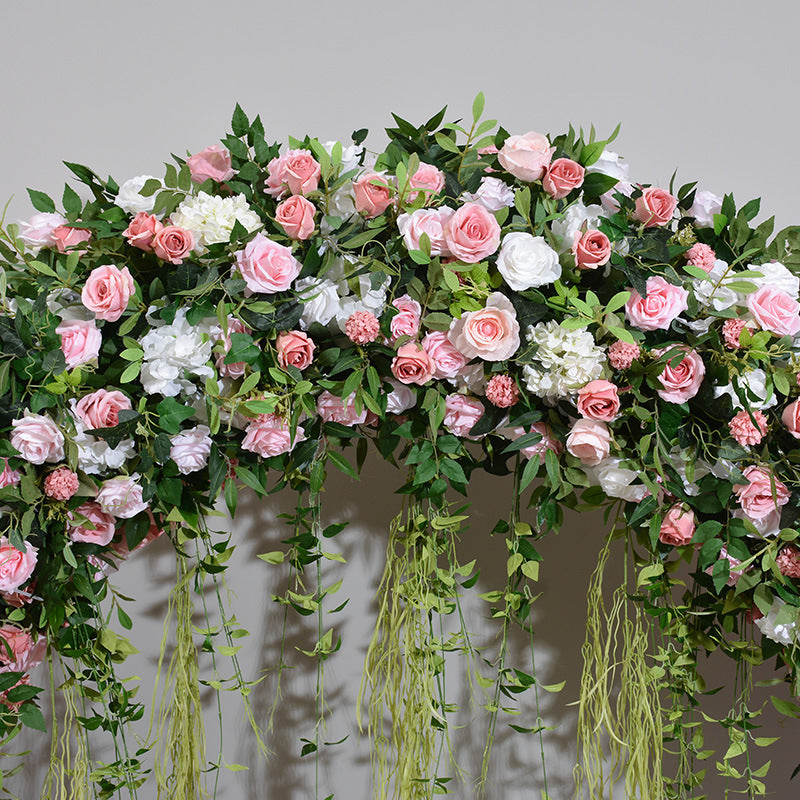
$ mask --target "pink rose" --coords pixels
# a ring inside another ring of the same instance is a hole
[[[646,286],[646,297],[642,298],[637,291],[631,289],[631,296],[626,304],[626,316],[632,325],[644,331],[663,330],[669,329],[672,321],[688,308],[688,291],[681,287],[668,283],[662,276],[652,276],[647,279]]]
[[[294,195],[278,205],[276,209],[276,220],[283,228],[289,238],[299,240],[305,240],[311,237],[315,226],[314,222],[315,208],[313,204],[301,195]]]
[[[467,363],[467,357],[457,348],[452,344],[447,333],[442,331],[431,331],[424,338],[422,344],[433,364],[433,377],[437,379],[454,378],[459,375]]]
[[[572,252],[575,257],[577,268],[582,269],[595,269],[608,263],[612,250],[611,242],[605,234],[597,230],[589,230],[582,234],[576,233]]]
[[[662,543],[675,546],[682,546],[690,543],[694,534],[696,525],[693,511],[684,504],[675,504],[668,510],[663,519],[659,534],[659,539]]]
[[[407,295],[405,295],[392,301],[392,306],[400,311],[390,320],[391,339],[391,343],[394,344],[398,338],[404,335],[415,337],[419,331],[422,310],[420,304]]]
[[[46,637],[41,635],[35,644],[30,632],[9,624],[0,626],[0,672],[28,672],[40,664],[46,654],[47,642]]]
[[[118,415],[120,410],[130,410],[132,406],[130,400],[121,392],[116,390],[110,391],[99,389],[94,392],[84,396],[78,402],[75,409],[78,416],[88,429],[97,429],[114,427],[119,423]]]
[[[527,182],[538,180],[543,176],[547,167],[551,161],[555,148],[550,146],[548,139],[542,134],[534,132],[529,132],[525,134],[509,136],[497,156],[500,165],[510,173],[521,180]]]
[[[324,422],[334,422],[351,427],[365,422],[367,415],[366,409],[356,412],[353,396],[345,400],[332,394],[326,390],[319,395],[317,402],[317,412]]]
[[[667,402],[676,403],[683,403],[696,395],[705,375],[705,367],[701,357],[696,351],[684,346],[674,346],[652,350],[652,354],[658,357],[671,350],[679,349],[683,354],[671,357],[658,379],[664,389],[656,390],[660,397]]]
[[[117,477],[105,481],[96,497],[96,501],[100,506],[103,512],[119,518],[132,518],[142,511],[147,510],[148,504],[142,500],[142,487],[137,481],[138,475]]]
[[[420,165],[414,174],[409,178],[409,185],[412,189],[421,190],[424,192],[426,203],[430,202],[435,195],[441,192],[445,184],[445,177],[443,173],[433,165],[425,163],[420,163]],[[405,201],[412,204],[417,198],[420,192],[418,191],[410,191]]]
[[[86,308],[94,313],[97,319],[113,322],[118,320],[126,309],[130,298],[134,291],[134,282],[126,266],[121,269],[113,265],[103,265],[92,270],[81,293],[81,301]]]
[[[744,470],[743,475],[750,483],[734,485],[733,489],[745,515],[750,519],[756,521],[764,520],[771,515],[777,514],[778,510],[789,502],[790,493],[786,486],[767,468],[751,465]]]
[[[156,236],[165,226],[153,215],[146,212],[138,212],[129,224],[127,229],[123,233],[129,244],[145,252],[153,252],[153,241]]]
[[[220,374],[225,377],[236,378],[243,377],[246,366],[246,362],[237,362],[226,364],[225,359],[232,346],[231,333],[246,333],[250,335],[251,331],[240,319],[229,316],[227,320],[227,333],[223,341],[224,345],[224,352],[218,355],[216,361],[216,366]]]
[[[242,277],[251,291],[269,294],[287,290],[300,273],[302,265],[292,254],[291,249],[275,242],[259,233],[240,251],[236,255],[236,262]]]
[[[66,218],[58,213],[44,212],[33,215],[29,221],[19,223],[19,238],[29,247],[37,251],[43,247],[54,247],[56,243],[53,233],[56,228],[67,224]]]
[[[68,500],[75,495],[79,488],[79,480],[78,475],[67,467],[61,467],[48,474],[44,480],[44,491],[47,496],[55,500],[64,501]]]
[[[794,438],[800,439],[800,401],[796,400],[787,406],[783,411],[782,418],[783,423]]]
[[[501,230],[494,216],[483,206],[477,203],[465,203],[447,221],[444,231],[444,235],[447,248],[453,257],[465,263],[477,263],[496,252],[499,246]]]
[[[373,218],[382,214],[392,203],[392,190],[385,178],[374,172],[368,172],[359,177],[353,184],[354,202],[356,210],[368,218]]]
[[[72,541],[95,544],[105,546],[111,542],[116,529],[116,522],[114,516],[103,511],[100,505],[96,502],[86,502],[75,509],[75,513],[87,519],[89,524],[82,522],[73,522],[73,514],[69,512],[69,536]]]
[[[218,183],[230,180],[234,176],[235,172],[232,167],[231,156],[229,151],[218,144],[214,144],[188,158],[186,162],[189,168],[192,180],[197,183],[202,183],[209,179]]]
[[[310,151],[303,149],[294,149],[279,157],[271,160],[268,165],[268,178],[266,184],[265,192],[278,200],[285,195],[287,188],[291,195],[306,195],[317,189],[321,173],[320,165],[313,157]]]
[[[195,245],[194,234],[189,230],[176,226],[170,225],[161,228],[156,234],[152,243],[153,251],[158,258],[173,264],[181,264],[186,257],[190,255]]]
[[[199,425],[189,429],[182,431],[171,438],[170,458],[176,463],[179,472],[184,475],[201,470],[207,465],[212,443],[209,426]]]
[[[582,185],[585,177],[585,167],[567,158],[559,158],[552,162],[548,168],[542,180],[543,190],[556,199],[562,199],[575,189]]]
[[[98,358],[102,340],[102,336],[94,321],[74,320],[67,320],[58,325],[55,331],[61,338],[61,349],[64,354],[67,366],[69,370]]]
[[[654,187],[644,188],[642,194],[635,202],[634,218],[643,224],[646,228],[665,225],[670,222],[677,206],[677,199],[665,190]]]
[[[747,305],[753,316],[762,328],[780,336],[793,336],[800,331],[800,305],[788,293],[774,286],[765,285],[747,297]]]
[[[578,391],[577,408],[582,417],[606,422],[610,422],[617,417],[620,407],[617,387],[609,381],[600,379],[589,382]]]
[[[281,416],[273,413],[260,415],[257,419],[250,423],[246,429],[242,447],[248,451],[256,453],[264,458],[268,458],[289,452],[297,442],[302,441],[306,438],[302,429],[298,427],[294,439],[288,424]]]
[[[580,419],[574,423],[566,440],[566,447],[568,452],[581,460],[582,464],[589,466],[596,466],[608,456],[610,451],[611,435],[607,425],[602,421],[590,419]]]
[[[556,456],[560,455],[563,449],[562,443],[553,437],[551,429],[543,422],[538,422],[531,425],[528,431],[521,427],[516,427],[511,430],[513,441],[528,433],[535,433],[540,435],[541,439],[537,442],[522,448],[519,452],[526,458],[531,459],[538,456],[540,464],[544,462],[548,450],[553,451]]]
[[[64,436],[52,420],[47,416],[26,412],[22,419],[12,421],[13,431],[10,438],[12,446],[20,452],[22,458],[34,464],[53,463],[60,461],[64,458]]]
[[[398,349],[391,365],[391,369],[394,376],[400,383],[423,385],[432,379],[434,366],[426,351],[417,342],[407,342]]]
[[[520,344],[519,325],[513,305],[502,293],[495,292],[488,297],[486,307],[477,311],[464,313],[460,319],[454,319],[450,326],[448,338],[469,360],[476,357],[489,361],[502,361],[511,357],[518,349]]]
[[[20,473],[10,467],[8,459],[2,459],[3,469],[0,473],[0,488],[5,488],[11,486],[15,486],[19,484],[21,479]]]
[[[471,436],[469,432],[484,414],[484,407],[480,401],[462,394],[455,393],[449,395],[445,398],[446,412],[443,422],[446,429],[451,433],[459,437],[474,440],[481,438],[480,436]]]
[[[0,592],[9,593],[14,592],[31,577],[37,562],[37,550],[28,542],[24,542],[25,550],[21,551],[12,546],[6,536],[0,536]]]
[[[430,256],[436,256],[440,255],[449,256],[444,233],[447,222],[455,212],[450,207],[442,207],[437,209],[418,209],[410,214],[403,214],[398,217],[397,222],[398,228],[408,250],[421,250],[420,241],[423,234],[427,235],[430,242]]]
[[[86,229],[62,225],[53,229],[51,236],[58,252],[65,253],[68,249],[76,247],[90,240],[92,235],[90,230]]]
[[[312,362],[315,344],[306,333],[299,331],[292,331],[279,334],[276,341],[277,355],[279,365],[284,368],[291,365],[300,370],[307,368]]]

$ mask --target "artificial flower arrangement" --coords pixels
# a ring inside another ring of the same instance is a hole
[[[752,796],[763,793],[767,767],[754,761],[756,711],[748,706],[753,665],[775,657],[778,674],[798,694],[798,670],[800,439],[800,230],[791,227],[773,237],[772,219],[751,227],[760,207],[686,186],[659,187],[632,181],[627,164],[593,133],[514,134],[481,119],[484,99],[478,95],[470,124],[444,123],[444,110],[419,127],[397,117],[383,153],[369,153],[362,129],[349,144],[291,139],[283,149],[238,107],[223,143],[167,165],[164,177],[138,176],[121,184],[69,163],[86,196],[66,186],[60,212],[49,196],[29,189],[36,215],[0,233],[0,458],[1,728],[9,739],[23,726],[46,728],[28,672],[47,657],[60,659],[67,713],[52,749],[59,796],[102,797],[136,789],[148,776],[145,751],[156,749],[158,797],[198,797],[205,773],[198,682],[204,653],[230,658],[254,734],[267,750],[235,655],[243,632],[220,604],[218,625],[203,637],[191,626],[193,587],[219,584],[234,544],[209,530],[206,515],[221,498],[234,515],[242,485],[262,496],[280,487],[298,492],[297,511],[284,549],[260,556],[290,574],[282,606],[320,617],[320,640],[310,654],[322,669],[341,644],[322,621],[333,603],[319,576],[325,542],[345,526],[322,522],[322,489],[330,466],[356,477],[370,447],[405,471],[402,512],[392,521],[376,626],[364,673],[365,724],[375,741],[375,795],[412,798],[448,791],[441,743],[452,707],[437,679],[447,650],[476,656],[466,625],[447,642],[433,633],[432,617],[452,615],[477,579],[477,565],[459,563],[456,541],[469,516],[463,497],[475,468],[510,476],[509,516],[492,530],[507,546],[507,584],[483,594],[502,634],[481,681],[490,718],[482,784],[502,699],[541,689],[535,673],[507,663],[507,635],[512,624],[533,631],[530,613],[541,560],[534,543],[561,523],[562,509],[608,506],[613,519],[592,585],[580,702],[578,780],[598,799],[615,779],[624,778],[629,797],[697,797],[707,757],[696,705],[706,686],[698,672],[698,653],[720,650],[740,661],[742,676],[727,720],[731,745],[716,768]],[[176,642],[156,735],[133,746],[124,730],[145,711],[114,670],[132,648],[120,630],[133,625],[107,578],[131,553],[162,534],[172,538],[179,568],[169,618]],[[603,600],[602,568],[617,541],[629,568],[609,610]],[[86,732],[99,728],[115,739],[117,758],[111,765],[90,763]],[[800,706],[774,697],[779,712],[800,717]],[[302,753],[320,750],[319,724]]]

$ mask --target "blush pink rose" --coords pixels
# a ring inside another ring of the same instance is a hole
[[[302,195],[294,195],[278,205],[276,209],[276,220],[283,228],[289,238],[297,240],[305,240],[311,237],[315,226],[314,222],[315,206]]]
[[[359,177],[353,184],[354,204],[357,211],[368,218],[373,218],[382,214],[392,204],[392,190],[385,178],[374,172],[368,172]]]
[[[53,229],[51,236],[57,250],[61,253],[65,253],[68,249],[76,247],[90,240],[92,235],[90,230],[86,229],[62,225]]]
[[[602,421],[590,419],[580,419],[574,423],[566,439],[566,447],[568,452],[581,460],[582,464],[589,466],[595,466],[608,457],[610,451],[611,435],[607,425]]]
[[[158,258],[176,265],[181,264],[186,257],[190,255],[195,245],[194,235],[190,230],[177,226],[169,225],[161,228],[155,236],[152,243],[153,251]]]
[[[171,438],[170,458],[176,463],[179,472],[185,475],[203,469],[208,462],[212,444],[209,427],[205,425],[199,425],[182,431]]]
[[[310,151],[303,149],[292,149],[282,156],[271,160],[268,165],[268,178],[266,184],[265,192],[275,198],[280,199],[288,192],[293,195],[306,195],[317,189],[321,173],[320,165],[313,157]]]
[[[477,358],[490,361],[502,361],[511,357],[520,347],[520,332],[515,309],[509,300],[500,292],[490,294],[485,308],[477,311],[464,313],[460,319],[454,319],[450,327],[448,338],[468,359]]]
[[[299,331],[292,331],[279,334],[276,341],[277,359],[280,366],[284,368],[291,365],[300,370],[307,368],[312,362],[315,344],[306,333]]]
[[[605,234],[597,230],[589,230],[582,234],[576,233],[572,252],[575,257],[577,268],[582,269],[595,269],[608,263],[612,250],[611,242]]]
[[[800,331],[800,304],[784,291],[774,286],[764,286],[747,296],[747,304],[750,311],[762,329],[767,330],[779,336],[793,336]]]
[[[437,379],[454,378],[459,375],[467,364],[467,357],[451,342],[447,333],[442,331],[431,331],[423,338],[422,345],[433,364],[433,377]]]
[[[422,310],[420,304],[407,295],[405,295],[396,299],[392,302],[392,306],[400,311],[390,320],[391,342],[393,345],[398,338],[404,335],[415,337],[419,331]]]
[[[671,350],[679,349],[683,354],[671,357],[658,379],[663,388],[657,392],[661,398],[667,402],[676,403],[683,403],[695,396],[699,390],[705,374],[705,365],[700,356],[696,351],[684,346],[655,349],[651,353],[658,357]]]
[[[543,176],[555,150],[544,135],[534,132],[529,132],[522,135],[513,135],[508,137],[497,155],[498,161],[503,168],[516,177],[523,181],[528,182],[539,180]]]
[[[444,173],[433,165],[426,163],[420,163],[420,165],[414,174],[409,178],[409,186],[413,189],[420,191],[410,191],[407,197],[407,202],[412,203],[416,200],[421,190],[424,194],[426,203],[430,202],[432,198],[443,190],[445,183],[445,178]]]
[[[118,518],[132,518],[142,511],[146,510],[148,506],[142,497],[142,487],[137,481],[138,475],[122,476],[106,480],[95,498],[104,513],[110,514]]]
[[[251,330],[242,321],[237,318],[229,316],[227,322],[227,333],[223,341],[224,352],[218,355],[216,359],[216,366],[220,374],[225,377],[235,378],[239,378],[243,376],[246,368],[246,362],[225,363],[226,357],[232,346],[231,333],[245,333],[250,334]]]
[[[130,298],[134,292],[134,282],[126,266],[121,269],[113,265],[103,265],[92,270],[81,293],[81,301],[86,308],[95,314],[96,318],[111,322],[117,321],[122,315],[126,309]]]
[[[663,519],[659,534],[659,539],[662,543],[675,546],[682,546],[690,543],[694,534],[696,525],[693,511],[684,504],[675,504],[668,510]]]
[[[794,438],[800,439],[800,400],[796,400],[787,406],[782,413],[782,422]]]
[[[398,349],[391,365],[391,370],[395,378],[402,383],[423,385],[432,379],[434,366],[426,351],[417,342],[407,342]]]
[[[75,509],[75,513],[84,517],[89,523],[73,521],[69,523],[69,536],[72,541],[95,544],[103,546],[110,544],[116,529],[116,522],[114,516],[103,511],[100,505],[96,502],[87,502]],[[70,520],[74,519],[71,513],[67,515]]]
[[[585,168],[573,160],[566,158],[559,158],[552,162],[548,168],[542,180],[543,190],[556,199],[562,199],[575,189],[582,185],[585,177]]]
[[[577,408],[580,414],[586,418],[606,422],[610,422],[617,417],[620,407],[617,386],[606,380],[600,379],[589,382],[578,391]]]
[[[130,222],[127,229],[122,233],[129,244],[145,252],[153,252],[153,241],[158,233],[164,228],[164,225],[153,215],[143,211],[137,213]]]
[[[646,228],[665,225],[670,222],[677,206],[677,199],[667,191],[656,187],[648,187],[643,190],[642,194],[635,202],[634,218],[643,224]]]
[[[421,250],[420,240],[423,234],[427,234],[430,244],[430,256],[449,256],[444,233],[447,222],[455,212],[450,207],[443,207],[436,209],[417,209],[413,213],[400,215],[397,220],[398,228],[408,250]]]
[[[29,542],[25,542],[23,551],[18,550],[12,545],[6,536],[0,536],[0,592],[7,593],[13,593],[31,577],[37,562],[37,550]]]
[[[325,390],[319,396],[317,400],[317,412],[324,422],[334,422],[351,427],[365,422],[367,417],[366,409],[356,412],[354,398],[350,397],[345,401]]]
[[[454,393],[445,397],[446,411],[443,423],[446,429],[451,433],[459,437],[474,440],[481,438],[481,436],[473,436],[468,433],[484,414],[484,408],[481,402],[474,398],[469,397],[463,394]]]
[[[11,486],[15,486],[19,484],[21,479],[21,475],[18,471],[11,468],[8,459],[2,459],[3,468],[0,472],[0,488],[5,488]]]
[[[631,296],[626,304],[626,315],[630,323],[641,330],[648,331],[669,329],[672,321],[688,308],[688,291],[681,287],[668,283],[662,276],[652,276],[647,279],[646,286],[647,295],[643,299],[636,290],[631,289]]]
[[[248,451],[256,453],[264,458],[274,457],[291,451],[295,444],[306,438],[302,429],[298,427],[293,440],[292,433],[286,420],[275,413],[260,415],[257,419],[250,423],[246,429],[242,447]]]
[[[447,221],[444,231],[444,236],[447,249],[454,258],[466,263],[477,263],[496,252],[500,244],[501,229],[495,218],[485,207],[478,203],[464,203]]]
[[[269,294],[287,290],[300,273],[302,265],[292,254],[292,250],[271,240],[259,233],[240,251],[236,255],[236,262],[242,277],[251,291]]]
[[[34,464],[53,463],[60,461],[64,458],[64,436],[52,420],[48,416],[25,412],[24,418],[12,421],[13,431],[10,438],[12,446],[20,452],[22,458]]]
[[[72,369],[98,358],[102,340],[102,336],[94,321],[74,320],[68,320],[59,324],[55,331],[61,338],[61,348],[68,368]]]
[[[27,222],[19,222],[19,238],[29,247],[37,251],[43,247],[54,247],[56,242],[53,236],[53,231],[60,226],[67,225],[67,220],[63,215],[53,212],[44,212],[33,215]]]
[[[541,436],[540,440],[523,448],[519,451],[525,458],[530,459],[537,457],[540,463],[544,463],[547,451],[550,450],[554,452],[556,456],[560,455],[563,450],[563,444],[554,437],[550,428],[543,422],[538,422],[531,425],[528,431],[521,427],[517,427],[510,429],[506,429],[506,433],[513,441],[528,433],[535,433]]]
[[[219,183],[230,180],[234,176],[235,172],[232,167],[231,156],[230,152],[218,144],[214,144],[188,158],[186,162],[189,168],[192,180],[197,183],[202,183],[209,179]]]
[[[40,664],[46,654],[47,642],[46,637],[41,635],[35,644],[30,632],[9,624],[0,626],[0,668],[0,672],[28,672]]]
[[[790,498],[790,493],[786,486],[767,468],[751,465],[744,470],[743,475],[750,483],[734,485],[733,489],[745,515],[751,520],[760,521],[776,513],[780,508],[788,503]]]
[[[129,411],[132,407],[131,402],[121,391],[114,390],[99,389],[79,399],[75,409],[78,416],[89,429],[111,428],[117,425],[119,411],[125,409]]]

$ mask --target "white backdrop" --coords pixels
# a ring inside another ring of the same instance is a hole
[[[354,128],[369,127],[369,144],[380,150],[391,110],[417,123],[449,103],[448,119],[468,114],[476,91],[486,92],[486,112],[512,131],[562,132],[570,122],[608,132],[622,121],[622,132],[614,147],[632,163],[632,178],[665,185],[677,167],[679,182],[694,180],[713,192],[733,191],[739,202],[761,195],[780,226],[800,220],[796,194],[800,168],[794,144],[800,118],[796,32],[800,13],[794,4],[672,0],[668,3],[506,0],[499,2],[309,2],[293,5],[262,2],[103,2],[47,3],[4,3],[2,164],[1,201],[11,197],[8,220],[29,216],[26,186],[58,196],[68,174],[60,160],[82,162],[120,181],[142,173],[160,174],[169,153],[195,152],[224,135],[236,100],[252,115],[260,112],[271,139],[309,135],[346,139]],[[348,561],[342,595],[352,598],[338,625],[346,646],[327,663],[328,740],[350,739],[324,753],[321,794],[367,800],[370,793],[368,751],[355,726],[353,704],[375,611],[373,600],[400,477],[372,458],[359,485],[338,475],[328,489],[324,514],[330,521],[353,520],[340,545]],[[542,592],[536,611],[540,675],[546,684],[568,679],[564,692],[545,701],[546,721],[559,727],[547,736],[548,774],[553,800],[569,797],[575,726],[570,703],[577,695],[585,588],[603,537],[602,519],[572,516],[562,532],[543,543]],[[225,699],[225,750],[228,760],[251,766],[246,772],[224,774],[222,798],[291,800],[313,796],[313,764],[299,758],[300,737],[312,738],[314,665],[294,654],[269,744],[276,754],[268,763],[258,763],[236,698]],[[230,576],[234,607],[250,632],[242,662],[252,678],[276,662],[281,615],[269,595],[281,589],[281,572],[255,559],[255,554],[276,548],[286,532],[276,514],[289,507],[280,497],[246,504],[232,529],[239,547]],[[142,652],[129,669],[143,678],[142,696],[147,698],[174,564],[167,541],[136,555],[115,580],[123,592],[137,598],[133,639]],[[473,520],[462,549],[481,556],[481,590],[498,587],[504,579],[505,548],[487,533],[511,501],[509,482],[483,477],[470,492]],[[498,737],[489,796],[507,799],[538,798],[541,775],[535,739],[511,734],[503,723]],[[772,751],[771,789],[784,797],[797,795],[797,782],[788,783],[796,761],[796,722],[780,727],[770,716],[762,735],[787,735]],[[460,762],[474,773],[479,767],[486,719],[467,708],[454,735]],[[17,794],[35,798],[47,764],[45,736],[26,736],[32,759],[17,781]],[[258,719],[265,723],[276,685],[271,672],[252,695]],[[307,648],[315,632],[303,619],[291,616],[290,645]],[[734,678],[728,664],[716,660],[705,670],[724,686]],[[485,633],[485,607],[475,604],[469,608],[474,628]],[[208,703],[210,753],[216,745],[216,709]],[[451,695],[467,703],[464,684],[450,674]],[[475,796],[468,784],[456,789],[456,798]],[[524,660],[524,642],[514,640],[514,652]],[[731,698],[723,690],[717,711]],[[523,724],[532,724],[527,700]]]

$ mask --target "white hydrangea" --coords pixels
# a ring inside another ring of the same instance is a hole
[[[303,311],[300,321],[300,329],[307,330],[313,322],[325,326],[331,322],[339,306],[339,295],[336,284],[326,278],[304,278],[296,281],[294,287],[299,301],[303,303]]]
[[[752,409],[765,410],[771,408],[777,404],[777,399],[775,391],[767,400],[766,375],[763,369],[752,369],[737,378],[738,387],[743,391]],[[733,388],[733,384],[729,383],[725,386],[715,386],[714,391],[715,399],[725,394],[730,395],[734,410],[741,410],[743,406]]]
[[[156,192],[151,195],[146,197],[140,194],[141,189],[148,180],[158,180],[151,175],[140,175],[123,182],[115,199],[115,204],[129,214],[134,215],[140,212],[145,212],[150,213],[153,209],[157,193]]]
[[[587,206],[580,202],[576,202],[567,208],[563,217],[552,222],[552,231],[560,242],[559,252],[569,251],[573,247],[575,235],[580,232],[585,224],[588,229],[597,229],[601,218],[607,215],[601,206],[596,204]]]
[[[135,442],[131,439],[124,439],[113,449],[106,441],[86,433],[87,427],[75,411],[77,400],[72,399],[70,403],[76,433],[73,440],[78,448],[78,467],[87,474],[98,474],[122,468],[126,461],[136,456]]]
[[[798,609],[787,604],[779,598],[775,597],[767,615],[754,621],[764,636],[776,642],[786,645],[791,645],[796,641],[797,633]]]
[[[193,325],[186,322],[186,309],[179,309],[172,324],[163,324],[149,331],[141,340],[144,356],[140,378],[146,394],[160,393],[165,396],[175,396],[181,393],[194,394],[198,389],[188,375],[205,379],[214,375],[213,369],[207,363],[211,358],[214,337],[211,332],[218,331],[215,320]]]
[[[208,245],[229,242],[234,225],[237,221],[249,232],[253,232],[262,226],[261,220],[255,212],[251,210],[244,195],[240,194],[229,197],[213,196],[201,191],[195,196],[186,198],[171,216],[172,224],[193,231],[198,239],[198,251],[203,252]]]
[[[750,282],[758,288],[768,286],[782,290],[796,300],[800,297],[800,279],[780,262],[774,261],[758,265],[749,265],[746,269],[750,271],[761,273],[762,277],[746,278]]]
[[[482,178],[481,182],[475,193],[464,193],[462,200],[481,204],[492,213],[499,212],[502,208],[514,206],[515,201],[515,192],[508,184],[497,178],[487,176]]]
[[[536,364],[523,366],[523,373],[528,391],[553,404],[560,398],[569,396],[590,381],[600,378],[603,374],[606,361],[605,350],[597,346],[591,333],[585,330],[569,330],[553,320],[530,326],[527,333],[528,340],[539,347],[534,357]]]

